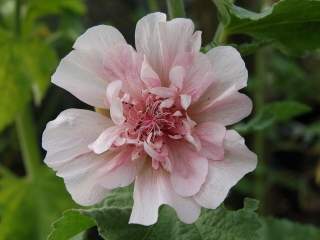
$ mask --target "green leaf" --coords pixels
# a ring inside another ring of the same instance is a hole
[[[31,97],[30,91],[31,87],[28,81],[25,77],[25,73],[26,69],[22,68],[20,60],[16,50],[14,47],[14,43],[11,42],[4,45],[0,45],[1,58],[0,71],[0,89],[1,93],[0,98],[0,104],[1,108],[6,110],[0,112],[0,131],[10,123],[14,120],[15,117],[19,110],[23,108],[25,104]]]
[[[62,181],[59,179],[46,169],[40,169],[36,179],[31,180],[26,178],[8,177],[4,177],[0,179],[0,216],[1,220],[0,229],[0,240],[16,239],[18,240],[23,239],[42,240],[47,238],[49,232],[51,223],[66,209],[74,206],[69,196],[64,189]]]
[[[225,30],[227,35],[238,34],[245,34],[261,40],[271,40],[282,49],[295,54],[300,54],[305,51],[318,49],[320,46],[320,0],[283,0],[276,3],[271,7],[266,9],[261,13],[252,12],[234,5],[227,0],[220,0],[218,1],[214,1],[217,5],[220,14],[229,17],[224,17]]]
[[[30,43],[22,43],[19,47],[18,45],[21,59],[21,63],[25,70],[27,69],[26,73],[26,77],[31,84],[34,102],[39,106],[41,102],[46,93],[50,83],[50,76],[53,72],[57,64],[58,60],[57,56],[55,52],[51,47],[46,44],[39,41],[35,41]]]
[[[32,40],[34,41],[21,40],[19,41],[11,39],[9,34],[6,35],[7,41],[0,40],[0,50],[2,54],[1,58],[0,73],[0,88],[1,92],[0,99],[0,106],[7,111],[0,112],[0,131],[13,121],[18,113],[33,96],[35,103],[39,105],[46,92],[50,82],[50,77],[57,63],[57,57],[54,50],[49,46],[43,42]]]
[[[241,240],[250,240],[259,239],[258,231],[261,226],[257,214],[254,212],[257,208],[257,201],[253,200],[245,200],[245,208],[235,211],[231,211],[221,207],[216,210],[204,210],[195,224],[185,224],[179,221],[174,210],[166,206],[162,206],[160,210],[159,219],[157,223],[151,226],[145,226],[133,224],[128,224],[132,205],[132,190],[126,188],[114,191],[105,201],[100,207],[95,207],[91,209],[77,210],[82,214],[92,217],[96,221],[100,235],[106,239],[111,240],[120,240],[124,239],[137,240],[145,239],[152,240],[177,240],[188,239],[207,240],[211,239],[220,240],[230,240],[234,239]],[[66,229],[67,226],[60,225],[60,228]],[[78,229],[78,232],[87,228],[85,227],[82,229]]]
[[[262,240],[275,240],[273,239],[280,240],[316,240],[320,239],[320,229],[314,227],[310,225],[307,225],[291,222],[287,220],[283,220],[271,218],[262,219],[263,227],[261,230]]]
[[[310,107],[304,104],[298,102],[292,101],[280,101],[278,102],[274,102],[266,105],[256,114],[254,118],[249,121],[248,123],[239,125],[235,128],[239,131],[242,132],[261,131],[271,126],[276,123],[286,122],[298,116],[306,113],[312,110]]]
[[[46,15],[53,14],[57,14],[62,13],[62,10],[67,10],[73,12],[77,14],[84,14],[86,9],[84,4],[82,0],[52,0],[45,3],[44,5],[42,0],[29,0],[28,3],[28,14],[32,16],[34,18],[38,18]]]
[[[48,240],[67,240],[76,235],[93,226],[95,226],[95,222],[91,218],[87,216],[82,214],[80,210],[66,210],[68,211],[64,212],[63,216],[53,223],[53,229],[50,234],[48,238]]]

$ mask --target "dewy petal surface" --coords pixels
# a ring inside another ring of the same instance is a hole
[[[200,53],[201,41],[201,31],[194,31],[194,23],[189,19],[179,18],[168,21],[164,13],[152,13],[142,18],[137,24],[135,35],[136,49],[127,44],[120,32],[113,27],[102,25],[90,28],[76,40],[73,51],[62,60],[52,78],[53,83],[65,89],[89,105],[100,108],[109,109],[110,117],[92,111],[72,109],[64,111],[54,120],[48,123],[43,135],[43,148],[48,151],[44,162],[56,171],[58,176],[62,177],[68,190],[76,202],[85,206],[99,203],[113,188],[124,187],[134,183],[134,202],[130,222],[146,225],[154,224],[158,218],[158,209],[164,203],[174,208],[179,219],[186,223],[193,223],[198,218],[202,206],[209,208],[217,208],[226,197],[230,189],[247,173],[255,169],[257,158],[245,145],[243,138],[234,131],[227,130],[226,126],[236,123],[249,114],[252,108],[251,99],[238,91],[246,86],[248,74],[243,60],[237,50],[231,47],[223,46],[212,49],[206,54]]]

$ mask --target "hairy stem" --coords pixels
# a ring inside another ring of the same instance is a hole
[[[170,19],[171,19],[179,17],[184,17],[186,16],[185,11],[184,4],[183,0],[167,0],[167,6]]]

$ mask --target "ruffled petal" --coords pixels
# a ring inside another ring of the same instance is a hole
[[[152,68],[145,57],[144,56],[144,60],[142,64],[141,71],[141,80],[143,81],[147,88],[160,87],[161,85],[161,80],[160,80],[158,75],[157,74]]]
[[[109,49],[105,52],[105,56],[103,60],[104,71],[108,78],[113,81],[117,80],[121,80],[123,83],[122,87],[123,92],[128,93],[133,97],[137,99],[141,98],[141,92],[144,88],[144,84],[140,78],[142,64],[143,60],[143,56],[137,53],[130,45],[126,44],[119,44]]]
[[[100,154],[109,150],[113,144],[119,136],[122,131],[123,131],[121,127],[117,126],[111,126],[102,132],[96,140],[95,138],[95,141],[89,144],[88,147],[97,154]]]
[[[111,26],[105,25],[99,25],[90,28],[77,39],[73,46],[75,50],[76,49],[89,51],[93,51],[94,52],[100,56],[104,54],[106,50],[118,44],[126,44],[126,41],[120,32],[115,28]]]
[[[92,106],[102,108],[106,108],[105,101],[105,93],[108,82],[107,78],[104,74],[103,65],[101,61],[91,52],[89,52],[74,50],[64,58],[61,61],[56,71],[53,75],[51,79],[54,84],[66,90],[78,98],[82,101]]]
[[[174,65],[181,60],[177,61],[178,58],[185,57],[184,53],[189,52],[195,52],[199,51],[201,43],[201,32],[194,33],[194,26],[192,20],[181,18],[177,18],[170,21],[166,22],[166,15],[162,13],[152,13],[142,18],[137,24],[135,37],[137,51],[147,56],[147,58],[151,66],[158,75],[162,81],[162,86],[168,86],[169,72]]]
[[[123,115],[123,107],[122,102],[119,95],[122,88],[122,81],[118,80],[112,82],[108,85],[106,93],[108,102],[110,107],[110,116],[114,123],[118,125],[123,123],[125,120],[124,116]]]
[[[190,116],[198,123],[211,121],[214,122],[219,123],[225,126],[233,124],[238,122],[246,117],[251,113],[252,109],[252,102],[249,97],[244,94],[240,93],[236,91],[232,91],[224,95],[212,102],[208,105],[192,106],[190,112]]]
[[[112,189],[120,187],[124,187],[130,185],[134,180],[137,173],[137,169],[136,162],[141,160],[136,158],[134,162],[132,159],[133,148],[129,147],[124,147],[120,152],[113,157],[104,167],[97,171],[98,175],[101,176],[100,180],[100,184],[104,187],[108,189]]]
[[[195,194],[199,191],[201,186],[204,182],[206,178],[208,169],[208,160],[204,157],[199,154],[189,143],[178,141],[168,143],[169,151],[169,159],[171,160],[172,168],[170,177],[172,185],[175,191],[180,195],[184,197],[191,196]]]
[[[45,160],[44,160],[47,165],[55,169],[66,162],[74,158],[91,151],[87,146],[96,139],[104,129],[113,125],[112,121],[106,117],[98,113],[92,111],[76,109],[69,109],[64,111],[54,120],[48,123],[42,137],[42,145],[45,150],[47,150],[47,154]]]
[[[257,162],[257,156],[252,152],[245,146],[244,139],[235,131],[231,130],[227,132],[224,144],[225,146],[225,156],[224,160],[220,161],[209,161],[209,166],[208,175],[207,179],[205,183],[202,187],[200,191],[194,198],[201,206],[214,209],[218,207],[222,203],[226,197],[229,191],[243,176],[252,171],[256,168]]]
[[[57,169],[57,175],[64,178],[65,185],[68,191],[71,195],[74,201],[79,204],[85,206],[89,206],[100,202],[106,197],[110,190],[105,188],[100,185],[101,181],[100,177],[97,172],[109,159],[109,153],[107,154],[97,155],[91,152],[79,156],[72,160],[61,165]]]
[[[215,122],[206,122],[198,125],[194,128],[194,131],[200,140],[201,144],[201,148],[200,153],[205,157],[210,160],[220,160],[224,158],[224,140],[226,133],[226,129],[223,125],[214,123]]]
[[[192,102],[196,102],[207,89],[213,83],[214,79],[212,71],[212,66],[208,58],[205,54],[199,53],[194,57],[194,60],[192,64],[188,69],[181,92],[181,93],[192,96]]]
[[[232,91],[236,91],[243,88],[247,85],[248,72],[246,68],[245,63],[241,57],[240,53],[234,48],[229,46],[219,46],[211,50],[206,54],[212,66],[212,69],[214,81],[212,85],[206,89],[206,90],[199,100],[198,105],[209,105],[218,98],[225,94],[225,92],[232,90]]]
[[[142,18],[137,22],[135,33],[135,45],[138,52],[144,54],[147,58],[152,68],[156,71],[158,75],[162,73],[162,68],[163,64],[162,53],[163,52],[159,32],[159,23],[166,23],[166,14],[158,12],[149,14]]]
[[[147,163],[136,178],[134,189],[134,203],[129,223],[135,223],[145,225],[151,225],[157,222],[158,216],[158,209],[162,204],[166,204],[174,208],[180,220],[189,224],[194,222],[200,216],[200,208],[192,198],[185,198],[180,196],[174,191],[168,174],[163,169],[155,170]]]

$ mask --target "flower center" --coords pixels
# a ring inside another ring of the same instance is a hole
[[[175,100],[170,98],[165,99],[153,94],[149,94],[145,97],[145,101],[137,104],[131,104],[123,101],[125,121],[129,126],[128,133],[129,138],[134,138],[140,141],[144,141],[153,142],[157,141],[159,137],[168,136],[174,138],[179,134],[183,124],[182,119],[186,118],[185,117],[185,112],[179,107],[175,104]]]

